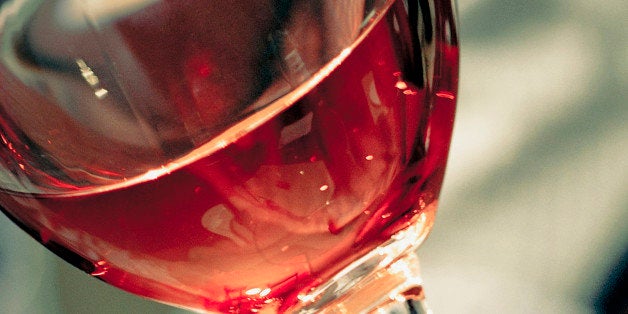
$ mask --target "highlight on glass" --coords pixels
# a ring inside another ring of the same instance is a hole
[[[434,222],[453,126],[458,76],[458,46],[454,7],[451,0],[12,0],[0,2],[0,208],[10,219],[51,251],[86,273],[130,293],[198,312],[330,313],[383,312],[415,313],[427,310],[415,252]]]

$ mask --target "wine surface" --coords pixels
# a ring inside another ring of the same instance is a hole
[[[6,191],[0,195],[3,211],[39,241],[67,261],[110,284],[139,295],[192,309],[245,312],[266,307],[278,310],[286,309],[298,301],[298,295],[319,284],[363,254],[414,222],[421,212],[434,210],[440,190],[452,128],[456,89],[458,48],[433,37],[430,44],[422,47],[403,1],[395,1],[368,31],[341,62],[289,106],[260,125],[248,129],[210,154],[165,171],[158,176],[113,189],[75,194]],[[152,84],[170,92],[171,100],[217,94],[216,100],[238,97],[245,103],[254,91],[243,91],[238,95],[219,95],[224,84],[242,84],[229,76],[219,84],[198,84],[190,97],[172,88],[167,67],[173,64],[188,64],[194,72],[186,72],[186,84],[196,84],[215,71],[203,62],[208,58],[200,45],[196,48],[145,52],[144,63],[158,79]],[[140,20],[127,19],[117,24],[132,51],[145,51],[150,36],[141,32]],[[183,124],[163,129],[162,137],[170,136],[177,128],[198,129],[197,120],[187,108]],[[11,121],[1,123],[6,156],[8,144],[26,146],[30,143],[8,143]],[[211,109],[198,113],[218,121],[231,115]],[[159,147],[184,150],[187,146],[173,140]],[[204,142],[207,132],[188,137]],[[117,154],[114,161],[124,169],[124,160]],[[5,112],[10,105],[5,98],[2,104]],[[143,151],[140,156],[153,156]]]

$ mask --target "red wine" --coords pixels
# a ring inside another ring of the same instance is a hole
[[[412,223],[423,213],[431,217],[437,201],[446,161],[453,120],[456,90],[458,50],[456,46],[434,37],[431,47],[419,47],[402,1],[397,1],[354,48],[317,83],[286,108],[257,126],[249,128],[206,156],[176,160],[154,177],[148,175],[114,187],[62,194],[0,192],[0,202],[6,214],[52,251],[99,279],[138,295],[194,309],[245,312],[266,307],[282,310],[294,304],[297,295],[329,279],[331,275]],[[196,66],[196,74],[204,75],[211,71],[200,63],[196,52],[177,56]],[[433,56],[434,64],[423,62],[424,54]],[[452,12],[442,12],[435,19],[440,22]],[[129,34],[129,46],[139,43]]]

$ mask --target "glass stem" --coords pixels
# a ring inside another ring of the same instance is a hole
[[[411,252],[390,264],[390,265],[367,276],[357,283],[351,291],[323,310],[322,313],[367,313],[424,314],[431,313],[426,303],[419,268],[418,259],[415,253]]]
[[[417,224],[393,236],[390,241],[377,248],[350,265],[327,282],[305,295],[299,296],[300,304],[297,308],[288,312],[305,314],[316,313],[334,314],[357,313],[389,313],[408,314],[431,313],[425,301],[418,258],[415,252],[418,245],[424,238],[426,229],[424,223],[428,219],[424,219]]]

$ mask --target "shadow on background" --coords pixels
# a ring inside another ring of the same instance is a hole
[[[524,1],[518,0],[487,0],[479,2],[468,10],[463,12],[461,16],[461,36],[464,42],[480,42],[488,41],[490,42],[508,40],[517,36],[525,29],[532,25],[544,24],[548,21],[556,20],[562,16],[561,9],[563,7],[559,1],[547,0],[549,1],[537,0]]]
[[[595,300],[595,310],[599,313],[628,313],[628,248],[626,248],[625,252],[619,260],[614,264],[615,265],[609,272],[605,285],[602,286],[597,297]]]

